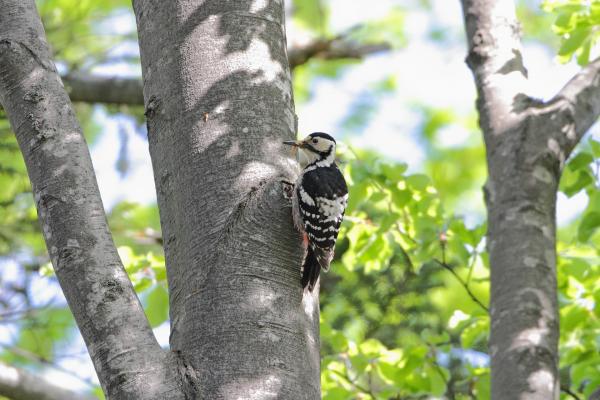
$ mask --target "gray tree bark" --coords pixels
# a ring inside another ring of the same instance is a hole
[[[293,180],[296,173],[293,163],[280,143],[295,136],[295,117],[286,47],[283,1],[154,0],[134,1],[140,43],[149,143],[158,195],[170,293],[171,349],[179,354],[189,368],[188,383],[201,399],[320,399],[319,364],[319,312],[317,291],[304,295],[300,286],[301,240],[292,225],[290,203],[284,199],[280,180]]]
[[[86,75],[79,74],[62,76],[62,80],[66,88],[72,102],[100,103],[130,105],[143,105],[142,83],[140,79],[134,78],[108,77],[103,77],[92,75]]]
[[[183,398],[177,360],[174,355],[161,349],[153,335],[142,308],[119,258],[108,228],[88,149],[66,93],[50,56],[43,28],[33,0],[0,0],[0,101],[7,113],[25,160],[45,240],[57,277],[86,344],[104,391],[109,399],[132,399]]]
[[[172,352],[160,350],[117,254],[109,232],[88,151],[65,90],[53,64],[33,0],[0,0],[0,102],[9,116],[28,169],[46,243],[59,281],[83,336],[107,399],[249,398],[320,398],[318,293],[303,294],[300,284],[301,245],[299,236],[292,226],[289,201],[284,198],[281,180],[293,181],[297,172],[295,164],[285,153],[280,143],[295,136],[295,119],[286,51],[282,2],[176,2],[148,1],[135,4],[141,42],[146,113],[162,223],[170,291]]]
[[[595,61],[582,71],[548,103],[529,98],[526,91],[527,75],[522,56],[518,25],[513,0],[462,0],[463,10],[469,50],[467,62],[473,73],[478,93],[477,105],[487,153],[488,179],[484,189],[488,216],[487,244],[490,257],[491,275],[491,330],[489,348],[491,359],[491,390],[493,400],[543,400],[559,398],[558,368],[558,349],[559,327],[556,282],[556,225],[555,214],[557,189],[564,161],[600,113],[600,61]]]

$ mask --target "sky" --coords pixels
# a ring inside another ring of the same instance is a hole
[[[416,134],[423,117],[412,105],[419,104],[452,109],[460,116],[467,117],[474,112],[475,90],[471,73],[464,62],[466,47],[463,40],[462,16],[459,1],[433,0],[433,12],[413,11],[405,21],[409,40],[404,48],[371,56],[345,72],[339,80],[317,79],[312,88],[313,95],[309,101],[298,103],[296,109],[299,119],[299,131],[301,135],[314,131],[327,131],[351,146],[372,148],[389,158],[407,163],[410,171],[419,171],[423,166],[425,154]],[[150,204],[156,201],[151,164],[144,129],[130,118],[109,116],[102,107],[96,107],[93,114],[97,124],[104,127],[104,131],[91,146],[92,158],[105,208],[109,209],[120,201],[125,200]],[[547,100],[562,87],[579,68],[575,63],[560,65],[548,48],[525,42],[524,57],[530,78],[530,95]],[[374,84],[391,76],[395,80],[398,90],[380,100],[379,106],[372,119],[360,134],[349,134],[340,129],[353,100]],[[393,7],[406,2],[387,0],[355,1],[331,0],[331,23],[333,32],[342,32],[366,20],[382,18]],[[558,223],[565,223],[586,205],[587,199],[584,193],[569,199],[560,194],[558,206]],[[472,132],[455,123],[442,131],[438,138],[445,147],[459,146],[472,138]],[[96,380],[89,357],[78,356],[61,360],[60,365],[85,379]],[[47,369],[44,373],[47,378],[58,384],[78,390],[86,389],[87,385],[65,373],[54,369]],[[95,67],[93,72],[98,74],[138,76],[141,70],[122,63]],[[129,32],[135,29],[134,15],[120,13],[111,23],[112,28],[121,32]],[[115,169],[123,136],[127,138],[126,142],[129,166],[125,177]],[[441,43],[431,41],[429,33],[432,26],[443,27],[452,38]],[[33,297],[43,299],[55,294],[58,288],[35,283]],[[288,38],[290,45],[302,43],[308,38],[288,22]],[[168,343],[169,326],[165,324],[154,331],[163,347]],[[76,354],[86,352],[83,342],[78,334],[71,347]],[[137,51],[136,46],[124,45],[114,51],[128,52]],[[11,334],[0,326],[0,342]]]

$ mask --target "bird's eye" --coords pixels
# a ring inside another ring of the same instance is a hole
[[[312,143],[315,144],[317,144],[318,143],[318,139],[312,139]]]

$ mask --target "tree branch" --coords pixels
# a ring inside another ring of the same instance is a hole
[[[108,228],[88,149],[66,93],[51,59],[43,28],[33,0],[0,0],[0,102],[6,111],[25,160],[45,241],[58,279],[84,339],[107,398],[176,398],[175,394],[179,389],[175,358],[161,349],[154,336],[138,299],[120,260]]]
[[[0,394],[14,400],[96,400],[96,397],[77,393],[57,386],[43,378],[22,369],[11,366],[0,362]]]
[[[76,74],[78,75],[66,75],[61,77],[72,102],[103,103],[129,105],[143,105],[142,80],[137,78],[107,77]]]
[[[570,80],[549,103],[561,103],[562,107],[570,113],[571,125],[566,131],[567,141],[558,141],[564,143],[564,150],[567,157],[568,155],[588,130],[597,120],[600,115],[600,58],[598,58],[585,67]]]
[[[62,79],[72,101],[76,102],[99,103],[126,105],[143,105],[142,84],[141,79],[135,78],[109,77],[97,76],[89,74],[78,74],[74,75],[63,75]],[[289,61],[292,69],[306,63],[311,59],[316,58],[327,60],[338,59],[360,59],[371,54],[388,50],[392,47],[386,43],[363,44],[343,38],[335,38],[330,40],[318,39],[304,45],[291,48],[288,52]]]
[[[434,263],[435,262],[442,267],[450,272],[457,280],[465,290],[471,299],[487,313],[485,314],[489,314],[489,308],[483,304],[475,295],[471,290],[467,282],[466,282],[456,273],[452,267],[445,262],[439,261],[441,260],[434,259]]]
[[[568,395],[573,399],[577,400],[581,400],[581,398],[574,392],[568,387],[561,386],[560,388],[561,392],[562,392]],[[593,400],[591,396],[589,400]]]
[[[386,43],[363,44],[340,37],[328,40],[320,39],[315,40],[305,45],[294,47],[288,50],[288,57],[290,65],[292,69],[304,64],[313,58],[329,60],[336,59],[361,59],[368,55],[379,52],[390,50],[391,46]]]
[[[523,64],[518,22],[516,17],[514,4],[512,0],[462,0],[462,5],[468,43],[468,55],[466,61],[473,73],[478,91],[478,102],[480,113],[482,129],[495,135],[506,130],[506,127],[512,125],[516,117],[515,110],[520,95],[526,88],[527,72]]]

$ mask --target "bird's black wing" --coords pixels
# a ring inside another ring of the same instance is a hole
[[[304,228],[308,235],[310,242],[320,249],[333,249],[344,213],[347,200],[348,189],[344,178],[337,166],[333,165],[329,167],[322,167],[306,172],[303,176],[301,186],[298,190],[298,197],[301,202],[301,210]],[[328,267],[328,263],[324,268]]]

